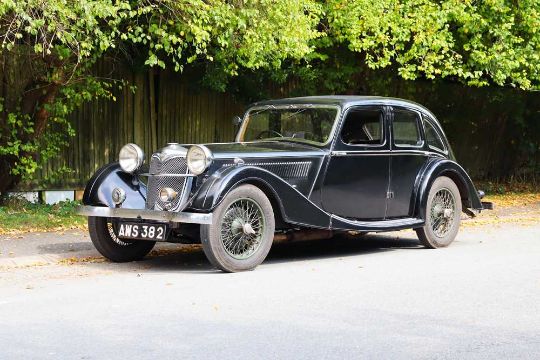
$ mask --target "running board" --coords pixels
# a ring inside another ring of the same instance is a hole
[[[424,225],[424,220],[416,218],[404,218],[387,220],[371,221],[360,221],[352,220],[333,215],[331,217],[331,229],[342,230],[352,230],[376,232],[379,231],[389,231],[420,227]]]

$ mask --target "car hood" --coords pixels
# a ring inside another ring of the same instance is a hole
[[[311,156],[319,156],[324,155],[325,151],[316,147],[304,144],[282,141],[266,141],[262,142],[221,143],[203,144],[212,151],[214,158],[219,159],[232,159],[237,157],[242,158],[266,158],[287,157],[302,156],[300,157]]]

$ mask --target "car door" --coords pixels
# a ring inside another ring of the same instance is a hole
[[[348,109],[344,115],[340,131],[335,141],[333,150],[331,153],[321,193],[323,208],[330,213],[344,217],[358,219],[384,219],[386,210],[386,197],[388,189],[389,175],[389,157],[388,124],[387,120],[388,112],[385,106],[355,106]]]
[[[412,217],[414,208],[414,188],[416,179],[420,171],[427,161],[428,155],[424,148],[424,136],[420,113],[414,109],[402,107],[392,107],[391,122],[391,143],[390,176],[389,197],[386,215],[386,218]]]

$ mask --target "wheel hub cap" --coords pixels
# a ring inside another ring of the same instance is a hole
[[[444,217],[447,218],[452,218],[453,216],[453,209],[444,209],[443,214]]]
[[[257,251],[260,246],[265,227],[264,216],[261,208],[254,200],[245,198],[237,200],[231,204],[225,212],[220,226],[221,240],[223,247],[227,253],[236,259],[247,259]]]
[[[243,230],[244,234],[249,235],[254,235],[255,233],[255,232],[251,224],[249,223],[245,223],[243,227]]]
[[[454,196],[450,190],[444,188],[437,191],[432,201],[430,216],[430,222],[433,232],[436,236],[441,238],[450,232],[453,226],[455,215],[455,200]]]

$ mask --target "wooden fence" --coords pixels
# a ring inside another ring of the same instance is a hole
[[[120,147],[129,142],[138,143],[148,155],[169,142],[191,143],[224,142],[234,140],[234,129],[231,122],[232,116],[242,114],[247,104],[243,104],[226,94],[202,90],[200,86],[188,76],[161,70],[146,70],[137,71],[125,66],[112,70],[106,61],[98,63],[97,74],[126,80],[137,88],[135,92],[126,87],[115,94],[118,101],[100,100],[88,103],[72,114],[71,120],[77,135],[70,140],[69,147],[37,174],[33,182],[19,185],[19,190],[64,189],[77,189],[82,187],[98,167],[116,160]],[[430,82],[393,80],[381,88],[372,87],[365,90],[369,94],[401,97],[414,100],[423,104],[433,111],[442,123],[458,160],[475,179],[505,179],[515,176],[534,179],[540,172],[540,93],[529,93],[495,87],[480,89],[442,82]],[[277,97],[288,95],[303,95],[302,84],[290,84],[283,87],[269,87],[268,92]],[[366,84],[376,84],[376,79],[366,78]],[[65,168],[70,170],[64,173],[60,171]]]
[[[126,87],[115,94],[116,100],[99,100],[88,103],[72,114],[71,119],[77,135],[70,140],[70,146],[36,175],[36,183],[22,184],[22,188],[81,188],[99,166],[116,160],[120,148],[125,144],[131,142],[136,143],[143,148],[146,154],[150,154],[168,142],[191,143],[221,142],[234,140],[235,130],[231,121],[233,116],[242,114],[245,106],[226,94],[198,90],[179,74],[159,70],[139,72],[124,69],[115,73],[136,87],[135,92]],[[97,71],[102,74],[107,72],[106,63],[100,63]],[[63,168],[71,169],[60,178],[57,171]]]

